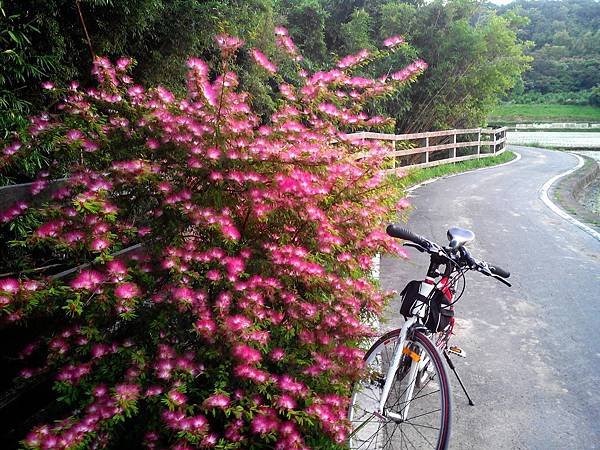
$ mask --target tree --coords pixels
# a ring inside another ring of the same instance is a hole
[[[344,43],[343,52],[348,54],[355,53],[363,49],[370,50],[374,48],[373,41],[371,36],[372,28],[372,20],[369,14],[363,9],[358,9],[353,12],[349,21],[341,25],[340,30],[340,37]]]
[[[291,36],[299,43],[299,47],[304,57],[308,59],[309,64],[318,67],[322,67],[329,59],[325,42],[325,24],[328,14],[324,9],[318,0],[304,0],[300,1],[286,1],[282,2],[281,11],[285,16],[286,20]]]

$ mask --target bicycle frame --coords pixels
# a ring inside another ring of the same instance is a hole
[[[420,361],[411,357],[412,361],[408,376],[408,387],[405,393],[404,406],[399,414],[390,411],[386,413],[384,410],[395,375],[399,367],[400,361],[403,355],[408,333],[417,322],[418,318],[414,316],[408,318],[401,330],[398,340],[395,347],[392,359],[392,363],[388,369],[386,376],[382,394],[378,409],[379,414],[386,416],[392,419],[403,420],[407,417],[411,399],[416,382]]]

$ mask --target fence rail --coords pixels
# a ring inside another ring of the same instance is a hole
[[[363,140],[370,139],[390,142],[390,151],[387,157],[392,158],[392,167],[388,170],[394,170],[400,167],[430,167],[443,164],[499,155],[505,151],[507,127],[493,129],[483,128],[443,130],[438,131],[396,135],[392,134],[365,132],[354,133],[349,135],[353,140]]]

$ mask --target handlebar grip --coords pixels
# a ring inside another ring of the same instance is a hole
[[[499,267],[495,266],[489,265],[489,269],[491,273],[499,276],[505,278],[509,278],[511,273]]]
[[[429,248],[429,241],[422,237],[413,233],[397,224],[390,224],[386,229],[387,234],[393,237],[402,239],[413,242],[425,248]]]

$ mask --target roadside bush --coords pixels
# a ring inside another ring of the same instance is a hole
[[[386,222],[395,218],[398,194],[381,173],[384,149],[378,143],[354,141],[343,133],[350,129],[386,127],[386,119],[365,114],[361,107],[372,98],[386,95],[421,72],[427,65],[420,60],[378,81],[352,76],[352,70],[403,45],[400,38],[386,40],[387,51],[352,55],[342,59],[334,70],[312,74],[300,71],[301,85],[294,86],[281,79],[274,64],[256,48],[248,51],[261,69],[269,72],[280,93],[279,108],[267,124],[250,109],[248,93],[238,91],[237,75],[228,69],[244,43],[234,37],[218,36],[223,65],[210,68],[202,59],[190,58],[186,98],[179,98],[163,87],[148,89],[134,83],[128,73],[132,61],[97,58],[93,71],[99,82],[96,88],[82,89],[75,83],[61,90],[47,82],[46,88],[62,98],[55,111],[33,119],[28,134],[4,147],[1,164],[7,166],[43,145],[51,148],[50,165],[37,177],[34,201],[15,205],[0,216],[4,232],[13,239],[3,253],[17,252],[20,262],[15,274],[0,280],[0,309],[3,329],[54,323],[51,333],[23,347],[23,378],[56,371],[55,389],[64,405],[64,416],[34,428],[22,443],[26,448],[132,448],[143,442],[148,448],[330,448],[344,443],[348,430],[346,411],[351,385],[361,374],[363,353],[358,344],[372,333],[367,319],[381,313],[385,298],[369,275],[372,257],[377,253],[402,251],[383,232]],[[52,278],[37,266],[42,259],[47,267],[80,267],[66,278]],[[285,30],[277,29],[277,42],[295,61],[301,59]],[[59,186],[49,180],[67,176]]]

